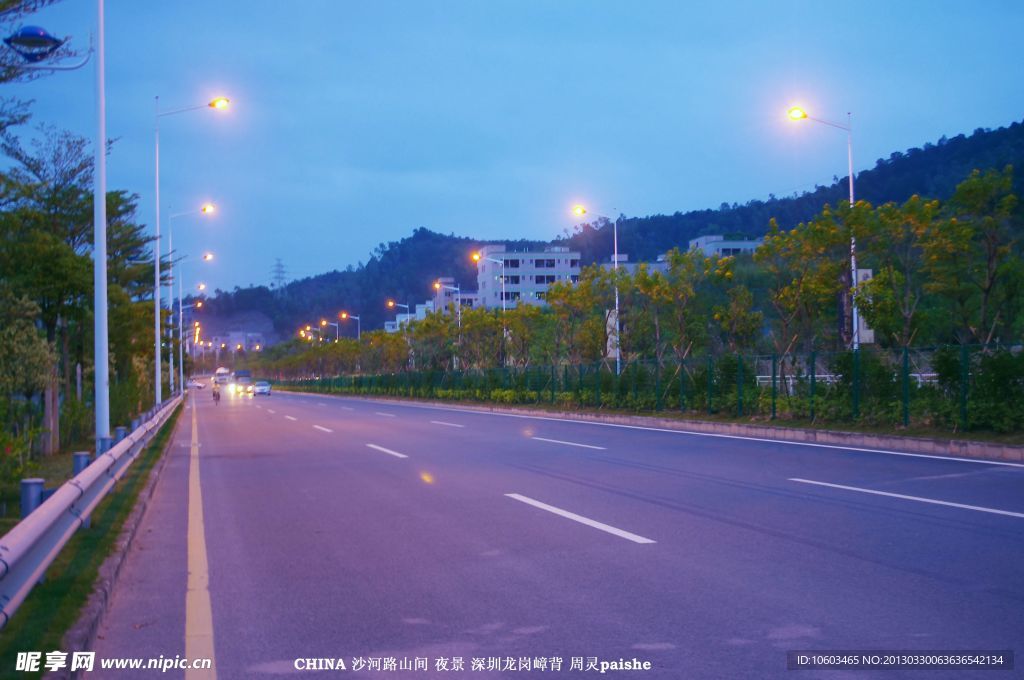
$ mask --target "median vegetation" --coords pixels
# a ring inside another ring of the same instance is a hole
[[[761,246],[750,256],[707,257],[701,251],[670,250],[662,265],[613,270],[596,265],[583,269],[578,283],[558,282],[547,291],[547,307],[522,304],[504,313],[499,309],[442,310],[395,333],[366,332],[361,341],[297,338],[246,360],[255,371],[300,388],[359,394],[397,395],[501,403],[555,404],[561,407],[656,411],[819,424],[1005,434],[1024,432],[1024,360],[1017,340],[1024,330],[1024,261],[1021,250],[1024,223],[1013,187],[1013,170],[1009,168],[971,173],[945,203],[916,196],[901,204],[842,203],[787,231],[771,223]],[[858,267],[874,274],[851,289],[850,238],[857,242]],[[852,350],[854,305],[865,323],[859,349]],[[619,363],[614,358],[615,292],[619,291]]]

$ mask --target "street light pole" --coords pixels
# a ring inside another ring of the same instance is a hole
[[[155,96],[154,128],[155,132],[155,233],[156,239],[154,245],[154,325],[155,347],[155,404],[162,402],[162,380],[161,319],[160,232],[161,219],[160,198],[160,121],[162,117],[208,108],[216,110],[226,109],[230,101],[224,97],[215,98],[206,104],[170,110],[162,112],[160,108],[159,96]],[[169,303],[173,314],[173,283],[171,283]],[[173,367],[170,373],[173,377]]]
[[[618,218],[616,218],[613,228],[613,239],[614,243],[613,254],[613,268],[615,279],[614,287],[615,295],[615,329],[616,375],[621,375],[621,353],[619,343],[620,324],[619,313],[619,294],[617,273],[619,262],[617,232],[617,226]]]
[[[97,72],[96,81],[97,127],[95,146],[94,203],[94,347],[95,407],[95,432],[97,453],[105,451],[110,442],[109,381],[109,351],[107,307],[107,226],[106,203],[106,133],[105,110],[105,57],[104,0],[97,0]]]
[[[335,322],[329,322],[324,319],[321,322],[321,326],[329,325],[335,327],[336,331],[336,343],[340,338],[340,324]]]
[[[155,96],[155,202],[156,206],[155,217],[154,266],[154,326],[155,348],[155,405],[159,405],[162,400],[162,353],[161,320],[162,297],[160,248],[161,242],[160,219],[161,215],[160,206],[160,148],[159,125],[160,118],[159,103],[159,96]]]
[[[459,332],[458,347],[461,348],[461,308],[462,306],[460,285],[451,286],[446,284],[441,284],[439,281],[434,284],[435,289],[439,291],[446,290],[450,290],[455,291],[456,295],[457,315],[457,324]],[[457,369],[458,367],[458,358],[456,355],[453,359],[453,367]]]
[[[797,121],[806,119],[847,132],[848,170],[849,204],[852,211],[855,204],[853,163],[852,152],[852,112],[847,112],[847,124],[845,125],[809,116],[803,108],[793,107],[788,110],[788,115],[791,120]],[[850,292],[852,332],[851,333],[852,349],[858,350],[860,342],[859,325],[859,311],[854,292],[857,282],[856,241],[851,225],[850,254],[850,276],[851,288]]]
[[[97,59],[96,85],[97,137],[95,141],[94,184],[94,321],[95,434],[97,454],[105,451],[110,443],[109,404],[109,351],[107,308],[107,253],[106,184],[105,67],[104,1],[97,0],[97,44],[94,50],[91,43],[89,51],[83,59],[73,64],[54,64],[41,61],[51,56],[65,43],[38,26],[24,26],[3,42],[25,61],[18,69],[29,71],[65,71],[76,70],[84,66],[95,52]]]
[[[193,210],[169,214],[168,223],[169,251],[168,249],[170,282],[169,297],[169,305],[172,316],[174,311],[174,286],[175,282],[173,252],[173,231],[174,219],[195,214],[212,214],[215,210],[213,203],[205,203],[201,208]],[[181,278],[178,277],[178,313],[179,337],[178,390],[184,392],[183,368],[182,325],[182,287]],[[170,360],[169,364],[170,374],[170,388],[173,395],[174,390],[174,370],[173,347],[170,347]],[[170,335],[173,341],[173,320],[172,318]],[[208,261],[212,258],[204,256],[203,261]]]
[[[346,312],[341,312],[340,317],[343,319],[354,319],[357,323],[357,342],[361,340],[361,320],[360,316],[350,314]]]
[[[619,263],[617,229],[618,217],[613,221],[613,267],[615,282],[614,280],[615,328],[615,345],[616,375],[621,375],[621,353],[619,341],[620,335],[620,313],[619,292],[617,276],[617,272]],[[584,205],[576,205],[572,210],[580,218],[588,212]],[[599,214],[597,217],[610,221],[610,219]]]

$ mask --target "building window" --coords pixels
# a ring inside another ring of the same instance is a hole
[[[553,259],[537,259],[535,262],[535,268],[554,268],[556,265],[556,261]]]
[[[544,300],[546,297],[546,291],[537,291],[535,294],[536,298],[540,300]]]
[[[509,275],[505,277],[506,283],[516,285],[520,283],[520,275]]]
[[[520,291],[506,291],[504,295],[504,300],[520,300]]]
[[[570,267],[574,268],[578,268],[580,265],[580,260],[578,259],[573,259],[569,261]]]
[[[557,275],[538,275],[534,277],[537,284],[548,284],[555,283],[557,279]]]
[[[579,275],[575,274],[574,274],[570,276],[570,279],[572,283],[578,283],[579,281]]]
[[[505,267],[510,268],[520,268],[520,259],[508,259],[504,261]]]

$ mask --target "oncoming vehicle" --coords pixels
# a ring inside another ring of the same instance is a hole
[[[254,394],[254,385],[250,377],[242,377],[235,380],[230,387],[232,393],[240,395],[250,395]]]
[[[258,395],[260,394],[264,394],[269,396],[271,393],[271,386],[269,382],[265,381],[256,381],[254,388],[254,394]]]
[[[227,385],[229,382],[231,371],[224,367],[218,367],[215,372],[213,381],[215,385]]]

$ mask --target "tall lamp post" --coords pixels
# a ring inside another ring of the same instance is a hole
[[[94,327],[95,434],[97,454],[105,451],[110,443],[109,402],[109,356],[107,295],[107,230],[106,207],[106,135],[105,112],[105,43],[104,0],[97,0],[97,23],[96,46],[80,63],[65,65],[40,63],[54,54],[64,43],[40,27],[26,26],[3,41],[28,63],[20,67],[27,70],[40,70],[51,71],[74,70],[85,65],[94,50],[96,56],[96,101],[97,123],[95,145],[94,176]]]
[[[620,311],[618,282],[616,277],[614,288],[615,300],[615,343],[616,375],[621,374],[621,354],[619,342],[620,327],[619,312]],[[619,262],[617,231],[618,217],[613,221],[613,270],[617,273]],[[584,216],[588,212],[584,205],[575,205],[572,212],[579,217]],[[610,218],[604,217],[607,221]]]
[[[410,358],[410,367],[414,369],[414,361],[412,357],[412,348],[409,336],[409,328],[412,322],[411,304],[398,303],[390,298],[386,304],[389,309],[402,308],[406,310],[407,319],[404,328],[404,333],[409,350]]]
[[[460,286],[457,285],[453,286],[441,283],[438,281],[433,284],[433,286],[436,291],[449,290],[456,292],[457,318],[457,323],[459,328],[461,329],[461,310],[462,304]]]
[[[341,320],[354,319],[357,323],[357,341],[361,340],[361,320],[360,316],[348,314],[350,313],[343,311],[338,315]]]
[[[154,254],[155,274],[154,315],[155,347],[155,400],[157,405],[162,401],[161,334],[161,297],[159,293],[161,287],[160,268],[160,220],[161,216],[160,203],[160,118],[204,109],[223,110],[229,106],[230,100],[224,97],[218,97],[205,104],[163,111],[160,108],[159,96],[155,96],[155,115],[154,120],[155,128],[155,231]],[[171,293],[173,297],[173,287]]]
[[[502,309],[502,328],[501,351],[501,362],[504,367],[506,362],[505,353],[505,346],[507,331],[505,315],[506,315],[505,267],[505,263],[504,259],[497,259],[482,255],[480,252],[474,252],[470,258],[478,264],[482,261],[487,261],[501,265],[501,287]]]
[[[168,253],[171,257],[173,253],[173,230],[174,220],[182,217],[199,214],[204,215],[211,215],[215,213],[216,209],[212,203],[205,203],[198,209],[170,214],[168,218],[168,236],[169,240]],[[180,345],[181,341],[182,287],[180,279],[178,283],[179,291],[178,308],[179,324],[179,375],[178,390],[182,392],[184,388],[183,375],[183,351]],[[173,256],[169,261],[169,267],[171,312],[173,315],[174,287],[174,265]],[[173,395],[174,390],[174,363],[172,346],[169,365],[170,373],[170,388]],[[203,260],[208,261],[212,260],[212,255],[205,253]],[[171,337],[173,338],[173,323]]]
[[[793,106],[787,112],[789,119],[794,121],[809,120],[847,132],[848,170],[849,204],[852,210],[855,203],[853,162],[852,157],[852,116],[850,112],[847,113],[847,121],[845,125],[817,118],[811,116],[801,107]],[[852,344],[852,349],[857,350],[860,344],[859,323],[859,312],[854,293],[856,285],[856,240],[851,226],[850,252],[851,282],[850,294],[852,330],[851,334]]]
[[[439,281],[436,281],[433,286],[436,291],[450,290],[456,292],[457,318],[457,324],[459,331],[459,340],[458,345],[461,349],[461,313],[462,303],[460,286],[443,284]],[[458,356],[453,356],[453,367],[458,370]]]
[[[326,319],[321,319],[320,323],[321,327],[334,326],[336,330],[336,343],[340,338],[340,325],[339,323],[327,321]]]

